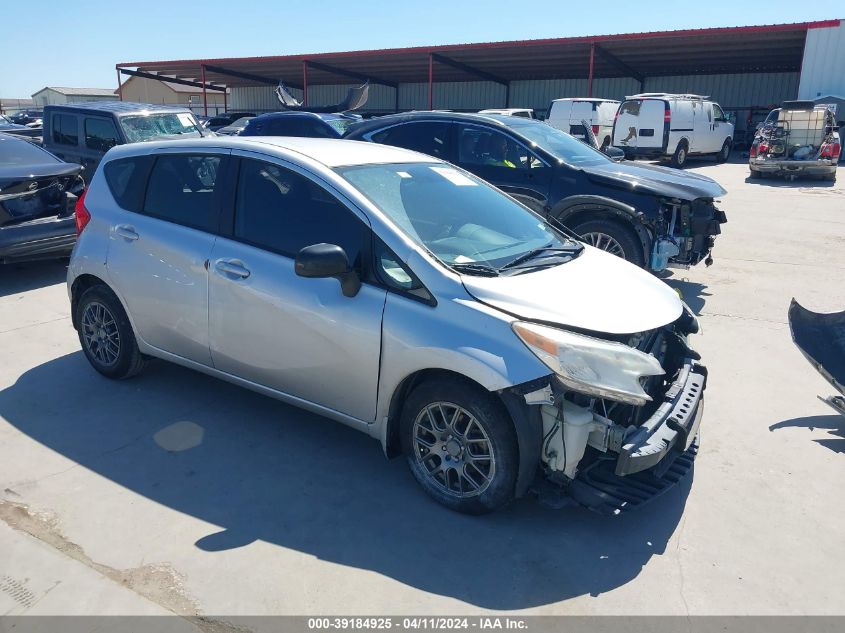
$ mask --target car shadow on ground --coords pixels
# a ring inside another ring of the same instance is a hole
[[[67,275],[67,259],[60,260],[50,260],[22,263],[0,264],[0,298],[64,282]]]
[[[817,189],[832,188],[836,186],[836,182],[827,180],[820,180],[806,177],[793,180],[788,180],[784,177],[776,176],[771,176],[763,178],[752,178],[749,174],[744,181],[747,184],[783,188],[813,188]]]
[[[829,437],[813,440],[817,443],[837,453],[845,453],[845,416],[833,415],[810,416],[790,419],[771,425],[768,429],[773,432],[783,428],[806,428],[812,431],[819,429],[824,429],[829,431]]]
[[[682,516],[692,478],[635,513],[604,517],[577,507],[549,511],[532,499],[521,499],[499,513],[480,517],[463,516],[440,507],[419,489],[402,459],[386,461],[377,442],[350,428],[203,375],[164,362],[152,362],[144,374],[132,380],[112,382],[95,374],[79,351],[31,369],[0,394],[0,415],[26,435],[86,468],[160,504],[220,526],[194,543],[189,540],[182,545],[213,553],[242,546],[259,539],[336,563],[373,571],[413,587],[489,609],[508,610],[551,604],[577,595],[605,593],[634,579],[653,555],[662,555]],[[98,525],[126,508],[96,509]],[[100,503],[79,492],[78,504]],[[169,539],[185,538],[175,528]],[[50,400],[44,398],[45,384],[50,386]]]
[[[707,285],[700,283],[691,281],[685,278],[677,277],[673,271],[661,271],[657,276],[674,289],[679,292],[682,299],[696,315],[700,315],[705,305],[707,297],[711,297],[711,293],[707,291]]]

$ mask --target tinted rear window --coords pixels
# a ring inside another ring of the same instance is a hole
[[[146,156],[142,157],[134,157],[116,160],[107,163],[104,167],[104,175],[109,188],[118,205],[124,209],[137,212],[141,211],[143,202],[144,191],[152,159]]]
[[[218,218],[215,192],[221,170],[222,157],[210,155],[162,155],[156,160],[149,179],[144,204],[144,214],[186,226],[209,232],[216,232],[218,228]]]
[[[51,154],[27,141],[3,135],[0,135],[0,166],[43,164],[62,162]]]
[[[59,144],[73,146],[78,145],[78,121],[76,116],[64,114],[54,114],[52,117],[52,139],[54,143]]]

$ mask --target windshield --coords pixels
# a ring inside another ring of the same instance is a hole
[[[191,113],[185,112],[174,112],[172,113],[160,113],[144,115],[132,115],[119,118],[120,123],[129,143],[148,141],[159,137],[173,135],[185,135],[191,137],[199,137],[203,135],[197,122]]]
[[[538,122],[512,126],[513,130],[555,157],[570,165],[592,165],[604,163],[610,160],[609,158],[597,150],[590,147],[583,142],[545,123]]]
[[[556,249],[566,249],[568,257],[574,256],[572,250],[580,251],[580,246],[554,230],[540,218],[487,183],[450,165],[439,163],[412,163],[405,164],[368,165],[337,168],[340,174],[392,220],[412,240],[423,246],[444,264],[457,268],[463,265],[468,273],[478,272],[483,274],[482,266],[497,275],[503,267],[519,263],[540,249],[548,256]],[[477,270],[469,270],[472,264]]]
[[[350,126],[357,121],[354,119],[336,118],[338,119],[326,119],[325,121],[340,134],[343,135]]]

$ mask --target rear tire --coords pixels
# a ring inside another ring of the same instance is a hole
[[[686,141],[681,141],[678,145],[671,159],[670,164],[672,167],[681,168],[686,164],[688,157],[688,146]]]
[[[645,267],[645,259],[641,242],[633,230],[617,221],[600,218],[588,218],[573,225],[568,225],[572,230],[582,237],[586,243],[616,255],[640,267]]]
[[[726,139],[720,151],[716,156],[716,163],[724,163],[729,160],[732,147],[731,139]]]
[[[416,387],[404,404],[401,420],[402,447],[413,475],[423,489],[439,503],[455,511],[474,515],[492,512],[506,506],[514,497],[519,461],[517,440],[512,420],[501,403],[492,395],[466,380],[440,378],[425,382]]]
[[[124,379],[135,375],[143,369],[146,362],[139,349],[130,322],[120,302],[114,293],[106,285],[96,285],[86,290],[80,298],[76,308],[75,321],[78,325],[78,335],[84,354],[96,371],[111,379]]]
[[[758,180],[762,178],[762,173],[759,171],[755,170],[751,169],[753,170],[750,170],[750,179],[757,180]]]

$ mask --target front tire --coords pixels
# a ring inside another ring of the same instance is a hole
[[[86,290],[80,298],[76,308],[75,320],[78,325],[78,335],[84,354],[96,371],[111,379],[124,379],[135,375],[141,371],[144,365],[144,359],[140,352],[129,320],[120,302],[111,290],[103,285],[96,285]]]
[[[620,257],[640,267],[644,267],[645,259],[642,246],[634,231],[614,220],[596,218],[585,220],[569,227],[580,236],[585,243]]]
[[[670,164],[672,167],[681,168],[686,164],[688,156],[688,146],[686,141],[681,141],[678,145],[671,159]]]
[[[501,403],[492,395],[466,380],[437,379],[420,384],[409,396],[403,408],[401,423],[402,446],[412,474],[424,490],[439,503],[453,510],[468,514],[484,514],[500,509],[513,500],[518,469],[518,445],[512,421]]]

